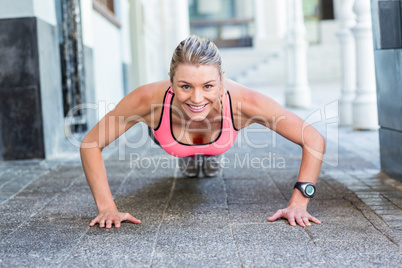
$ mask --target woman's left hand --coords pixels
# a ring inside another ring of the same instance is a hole
[[[291,226],[296,226],[296,223],[303,227],[307,226],[311,226],[310,221],[311,221],[317,224],[321,224],[321,222],[317,219],[309,214],[306,210],[300,207],[294,206],[289,206],[289,207],[285,209],[279,210],[271,217],[267,220],[271,222],[272,222],[278,219],[279,218],[286,218]]]

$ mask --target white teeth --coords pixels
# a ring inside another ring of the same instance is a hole
[[[195,110],[199,110],[205,107],[205,105],[197,106],[189,105],[190,108]]]

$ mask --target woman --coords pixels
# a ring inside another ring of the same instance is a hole
[[[262,124],[302,147],[302,160],[296,184],[287,208],[277,211],[268,221],[274,221],[280,217],[288,219],[290,225],[311,226],[310,221],[320,224],[320,221],[310,215],[306,210],[309,199],[314,195],[316,182],[321,168],[325,142],[321,134],[294,114],[282,107],[271,98],[253,91],[233,81],[224,78],[220,54],[216,46],[208,40],[194,36],[190,36],[179,44],[174,52],[170,68],[169,79],[141,86],[130,93],[89,132],[82,142],[80,152],[85,175],[95,200],[99,213],[97,217],[91,221],[90,226],[97,224],[102,228],[120,227],[121,221],[142,222],[127,213],[122,213],[117,210],[108,183],[101,152],[105,147],[138,122],[143,122],[149,126],[151,136],[165,151],[180,158],[180,169],[184,175],[191,177],[198,176],[201,165],[205,176],[216,176],[218,169],[218,156],[230,148],[234,141],[239,130],[253,123]]]

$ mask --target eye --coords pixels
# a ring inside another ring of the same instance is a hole
[[[184,85],[183,84],[182,89],[186,90],[190,89],[190,86],[186,85]]]
[[[210,89],[214,86],[210,85],[206,85],[205,87],[206,89]]]

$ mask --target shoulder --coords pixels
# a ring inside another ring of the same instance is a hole
[[[170,85],[169,79],[160,81],[144,85],[141,86],[132,91],[123,98],[116,107],[113,111],[112,115],[120,115],[126,118],[136,122],[140,121],[144,122],[148,125],[155,125],[151,122],[153,112],[156,115],[160,114],[161,109],[165,92],[166,92]]]
[[[126,98],[134,102],[142,105],[147,106],[154,104],[159,104],[163,102],[163,98],[165,93],[170,86],[170,79],[165,79],[167,80],[163,80],[156,82],[143,85],[130,92],[125,98]]]
[[[239,102],[237,101],[245,102],[249,101],[253,99],[257,93],[249,88],[230,79],[227,79],[226,84],[227,82],[227,87],[231,97],[232,101]]]
[[[263,98],[262,94],[259,93],[247,87],[232,80],[227,79],[227,87],[231,97],[233,110],[243,114],[248,112],[251,108],[258,108],[258,103],[261,98]]]
[[[271,116],[279,113],[283,113],[284,108],[280,106],[277,102],[268,96],[251,89],[230,79],[227,79],[227,86],[231,97],[232,103],[233,116],[237,119],[236,128],[242,128],[246,127],[250,124],[255,122],[259,123],[259,120],[254,120],[261,117],[265,122],[266,120],[270,121]]]

